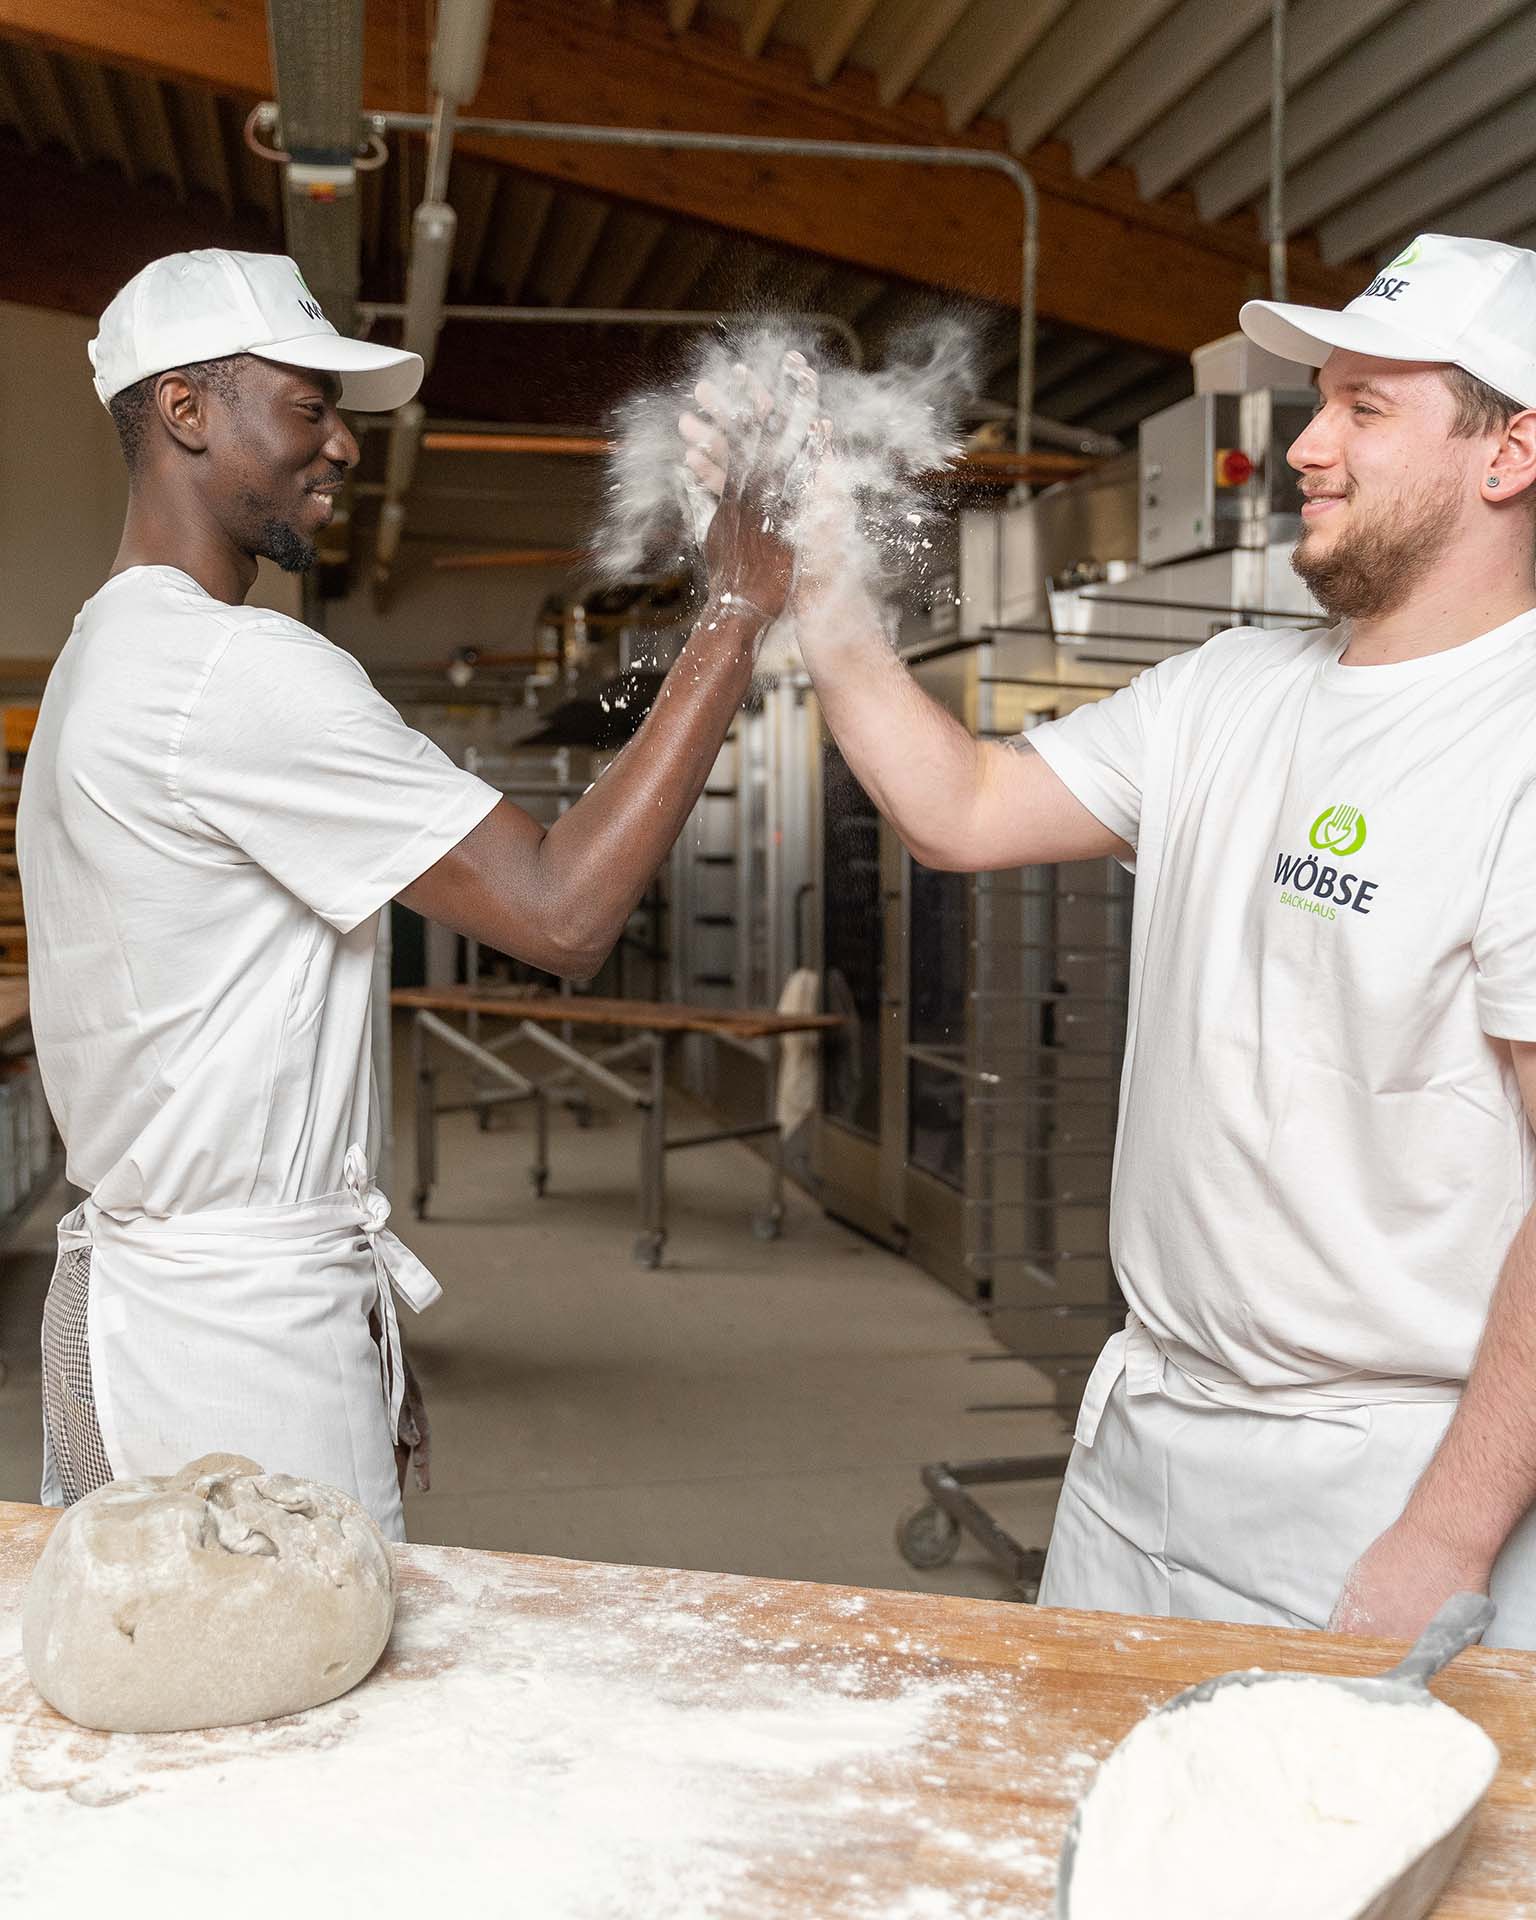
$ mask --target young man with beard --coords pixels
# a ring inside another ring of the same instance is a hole
[[[1316,415],[1288,453],[1307,497],[1294,564],[1334,623],[1326,632],[1235,630],[1142,673],[1130,687],[1006,746],[979,743],[916,686],[835,567],[838,501],[800,560],[791,608],[826,719],[851,767],[919,862],[969,871],[1115,855],[1137,871],[1125,1076],[1112,1205],[1113,1258],[1130,1311],[1089,1380],[1040,1598],[1046,1604],[1411,1635],[1454,1590],[1489,1589],[1501,1609],[1491,1639],[1536,1647],[1536,1153],[1536,255],[1504,245],[1424,235],[1342,313],[1249,302],[1241,324],[1265,348],[1319,368]],[[690,466],[718,487],[724,445],[713,427],[689,417]]]
[[[398,1443],[414,1438],[393,1296],[421,1310],[439,1293],[432,1276],[385,1226],[390,1208],[369,1174],[370,1004],[378,914],[395,898],[471,937],[562,976],[595,973],[694,804],[750,682],[756,645],[789,588],[790,550],[772,530],[775,473],[748,473],[709,530],[709,601],[641,730],[597,785],[548,831],[405,724],[353,658],[296,620],[244,604],[261,555],[302,570],[359,448],[338,409],[387,410],[409,401],[423,374],[418,355],[336,335],[289,258],[205,249],[152,262],[110,302],[90,351],[98,396],[113,414],[131,476],[127,519],[112,575],[82,610],[49,679],[21,790],[18,843],[30,938],[32,1018],[42,1076],[84,1204],[63,1221],[43,1327],[46,1501],[67,1504],[111,1479],[172,1471],[199,1455],[226,1451],[352,1492],[392,1537],[403,1537]]]

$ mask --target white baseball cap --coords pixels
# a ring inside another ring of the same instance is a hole
[[[1367,288],[1341,311],[1260,300],[1245,302],[1239,317],[1242,330],[1260,347],[1306,365],[1320,366],[1335,347],[1385,359],[1456,364],[1524,407],[1536,407],[1536,252],[1498,242],[1424,233],[1376,275]]]
[[[247,353],[287,365],[337,373],[342,379],[341,404],[364,411],[387,411],[413,398],[425,373],[418,354],[340,335],[325,316],[291,257],[213,248],[170,254],[147,265],[112,298],[88,347],[96,391],[103,404],[142,379],[180,366]]]

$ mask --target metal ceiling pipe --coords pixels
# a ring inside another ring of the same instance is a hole
[[[394,426],[386,453],[386,495],[401,498],[409,489],[413,481],[426,416],[424,407],[419,400],[412,400],[396,410]]]
[[[528,324],[579,324],[704,327],[741,320],[741,313],[722,310],[536,307],[462,304],[444,306],[443,318],[470,322]],[[776,316],[835,334],[843,343],[855,368],[863,366],[863,346],[853,326],[839,315],[820,312],[805,312]],[[406,319],[409,304],[369,302],[358,305],[359,319],[367,325],[379,319]]]
[[[1045,445],[1105,458],[1117,455],[1125,450],[1124,443],[1117,437],[1036,413],[1031,420],[1031,440]],[[980,399],[969,403],[963,410],[963,419],[974,422],[991,421],[1012,423],[1014,416],[1014,407],[1003,402]]]
[[[432,366],[445,313],[445,297],[456,237],[457,219],[454,209],[445,203],[424,200],[415,210],[412,223],[412,247],[409,261],[405,302],[398,312],[404,321],[403,344],[409,350],[420,354],[428,371]]]
[[[419,354],[430,371],[443,321],[446,291],[456,236],[457,216],[447,199],[457,109],[472,99],[481,84],[494,0],[440,0],[429,71],[435,96],[429,131],[427,165],[423,199],[414,212],[403,317],[405,347]],[[405,407],[396,414],[386,462],[386,490],[375,553],[374,582],[376,594],[382,597],[400,544],[405,520],[404,502],[420,442],[422,411],[414,402],[415,414]]]
[[[934,470],[933,477],[989,485],[1022,484],[1042,486],[1079,475],[1093,464],[1085,455],[1036,450],[1026,454],[980,450],[963,455],[945,467]],[[421,442],[425,451],[486,454],[529,454],[583,458],[604,457],[612,452],[614,443],[604,438],[573,434],[503,433],[487,430],[466,432],[427,430]]]
[[[482,81],[494,0],[445,0],[439,8],[430,64],[431,83],[435,94],[459,107],[466,105],[476,96]]]
[[[1268,240],[1270,297],[1280,302],[1288,298],[1288,270],[1284,189],[1285,169],[1287,22],[1287,0],[1272,0],[1271,35],[1270,171],[1268,205]]]
[[[1014,184],[1022,200],[1018,395],[1016,440],[1019,452],[1027,452],[1033,411],[1038,259],[1038,194],[1030,174],[1012,155],[987,149],[796,139],[769,136],[700,133],[666,130],[464,117],[458,124],[460,134],[505,140],[549,140],[580,144],[854,160],[878,163],[958,167],[1000,172]],[[369,116],[375,129],[431,133],[435,116],[421,113],[385,111]]]

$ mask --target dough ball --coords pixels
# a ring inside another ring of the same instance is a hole
[[[235,1725],[303,1711],[346,1692],[370,1672],[387,1643],[395,1614],[394,1568],[388,1544],[365,1509],[341,1491],[274,1473],[238,1456],[209,1455],[168,1476],[115,1481],[66,1510],[43,1551],[23,1599],[23,1654],[34,1686],[53,1707],[81,1725],[113,1731],[152,1732]]]

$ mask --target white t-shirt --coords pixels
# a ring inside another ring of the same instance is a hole
[[[488,815],[500,796],[403,723],[352,657],[300,623],[270,611],[222,604],[177,569],[155,565],[116,575],[84,606],[48,681],[18,807],[18,845],[28,925],[32,1022],[46,1094],[68,1150],[68,1176],[109,1212],[158,1216],[310,1199],[342,1188],[346,1146],[366,1142],[370,1092],[369,1008],[378,911]]]
[[[1111,1221],[1113,1260],[1129,1304],[1180,1366],[1219,1381],[1222,1368],[1249,1387],[1465,1379],[1506,1249],[1536,1194],[1532,1140],[1505,1039],[1536,1040],[1536,614],[1451,650],[1398,665],[1343,667],[1344,634],[1235,630],[1144,673],[1125,690],[1026,735],[1077,798],[1137,851],[1128,1033]]]

